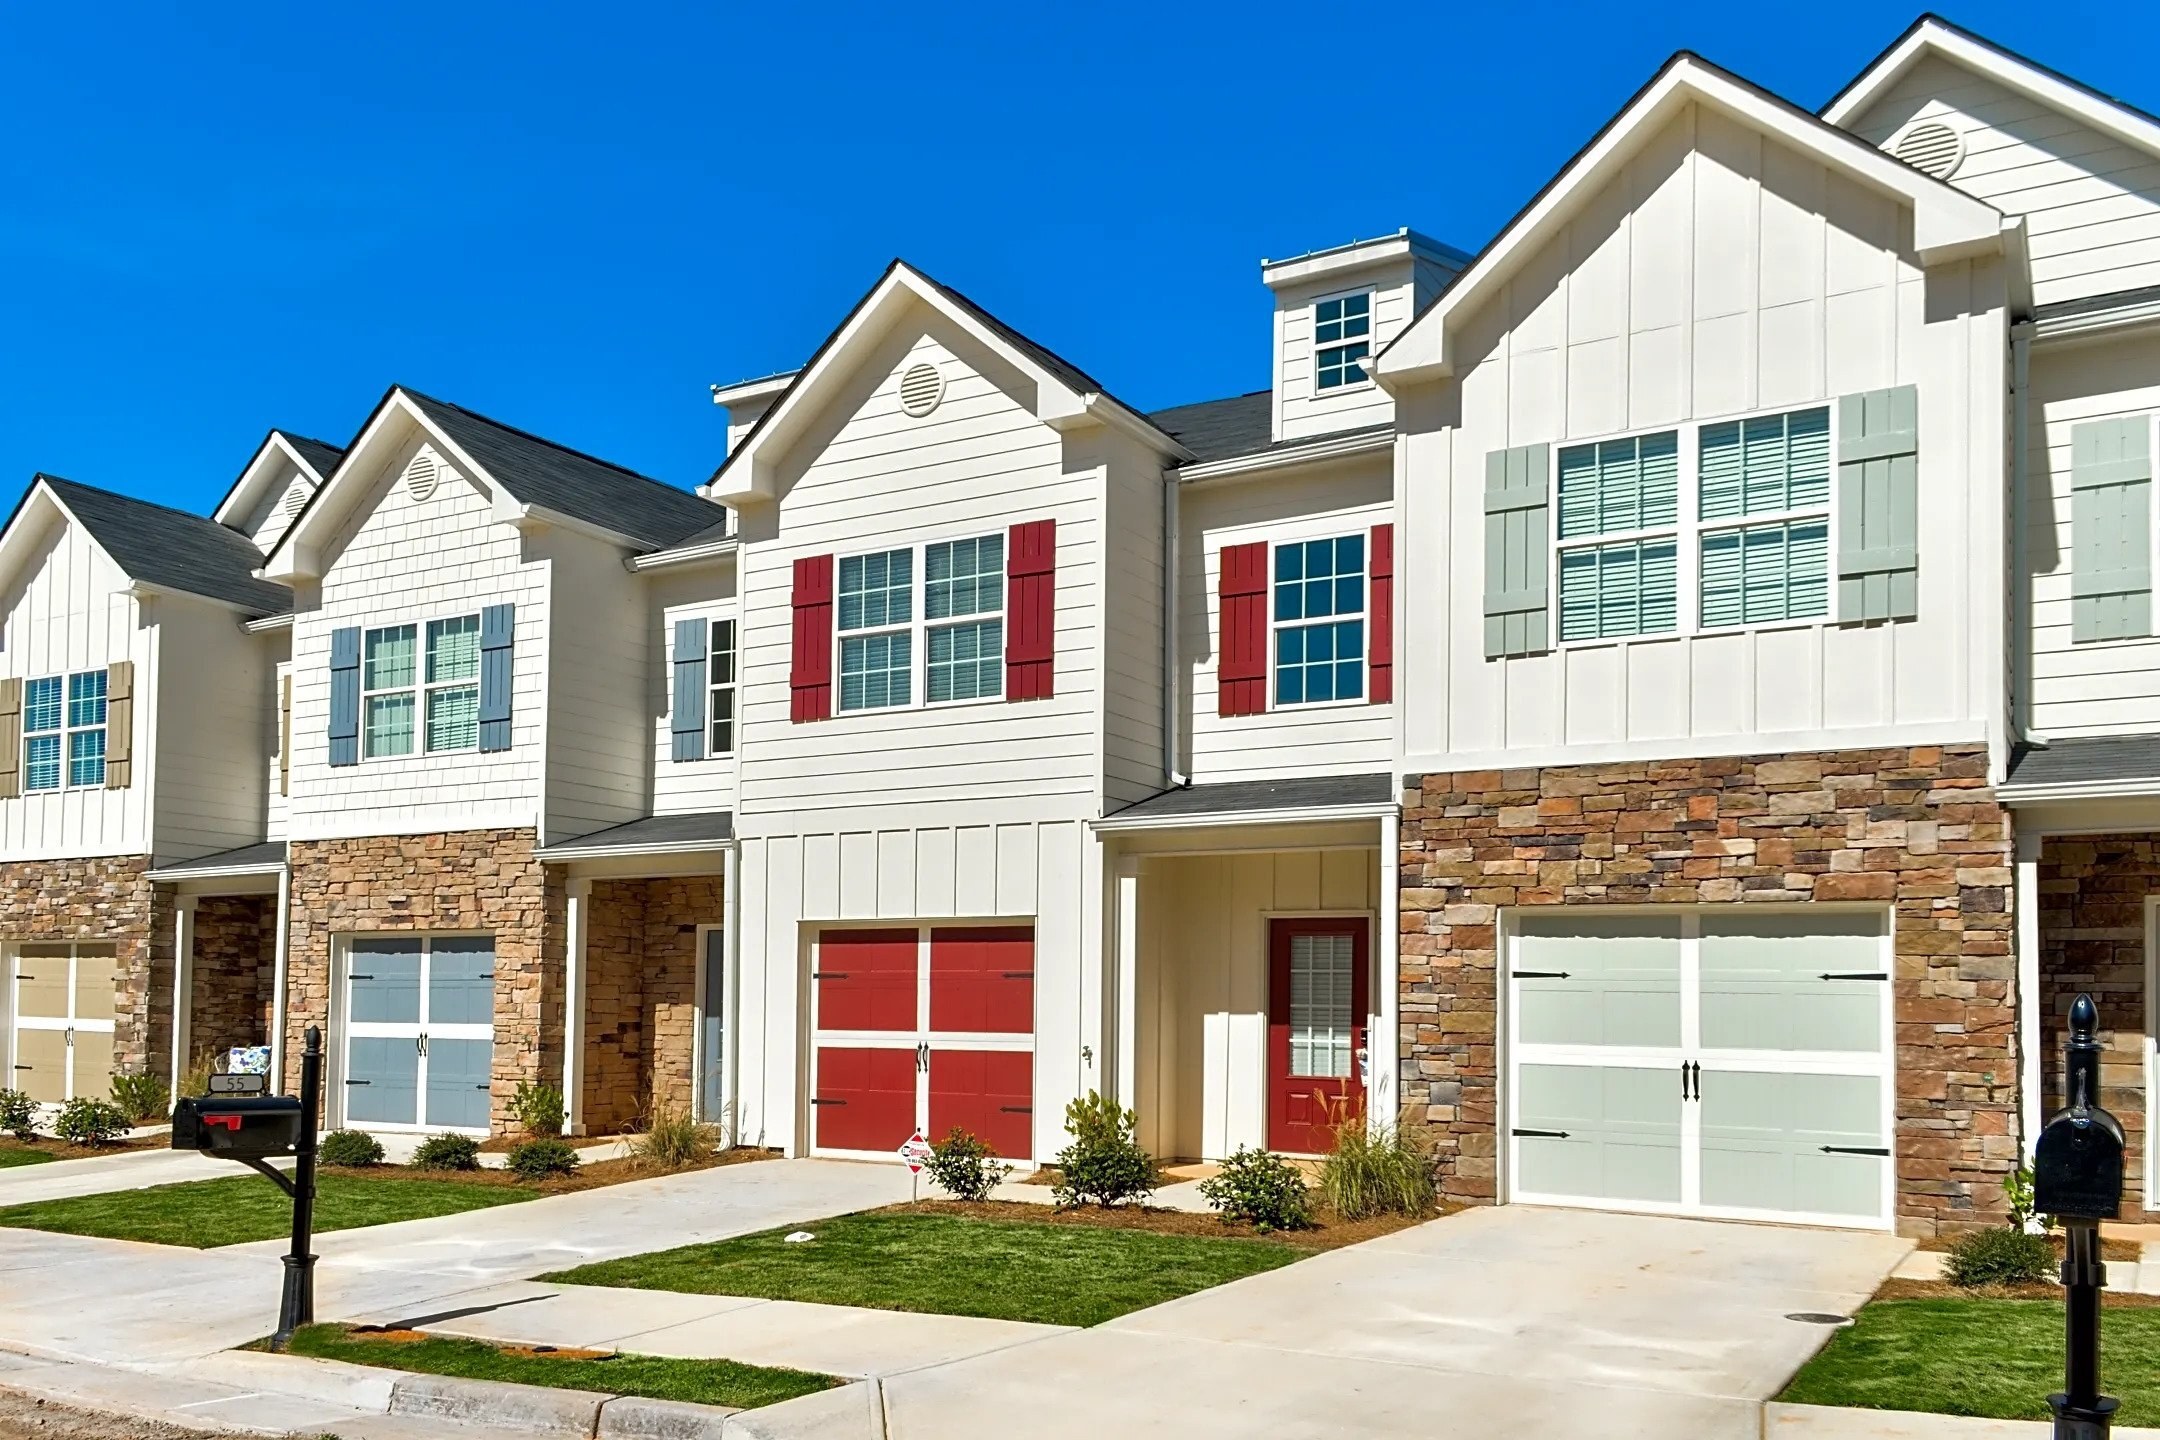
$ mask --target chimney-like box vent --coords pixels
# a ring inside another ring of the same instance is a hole
[[[945,388],[944,377],[935,365],[925,362],[910,366],[902,375],[900,383],[900,398],[903,412],[911,418],[922,418],[933,412],[942,400]]]
[[[1910,125],[1896,136],[1889,150],[1895,157],[1937,179],[1947,180],[1958,170],[1965,156],[1964,142],[1958,132],[1938,121],[1924,120]]]

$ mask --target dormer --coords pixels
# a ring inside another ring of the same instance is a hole
[[[788,371],[727,385],[713,384],[711,391],[713,403],[725,409],[728,423],[726,442],[727,453],[732,454],[739,443],[792,384],[800,371]]]
[[[1263,280],[1275,294],[1273,440],[1304,439],[1393,422],[1393,401],[1370,378],[1363,361],[1387,346],[1469,261],[1463,253],[1406,228],[1391,234],[1281,260],[1262,260]]]
[[[214,513],[215,521],[248,537],[261,552],[269,553],[342,459],[341,448],[286,431],[271,430]]]

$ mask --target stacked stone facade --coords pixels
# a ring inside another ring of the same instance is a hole
[[[272,1025],[278,899],[272,894],[256,896],[208,896],[197,899],[192,929],[192,979],[187,1062],[206,1052],[220,1055],[232,1047],[268,1044]]]
[[[1875,902],[1893,910],[1898,1227],[1921,1236],[1997,1221],[2002,1213],[2001,1177],[2016,1163],[2017,1077],[2009,819],[1987,788],[1985,746],[1974,744],[1431,774],[1407,781],[1401,835],[1401,1038],[1405,1097],[1441,1149],[1447,1197],[1473,1203],[1499,1196],[1498,925],[1502,911],[1518,907],[1615,904],[1736,905],[1828,901]]]
[[[122,1072],[163,1071],[170,1047],[173,946],[172,898],[168,887],[155,886],[147,877],[152,864],[147,856],[115,856],[0,863],[0,932],[8,941],[110,943],[116,947],[114,1066]]]
[[[565,896],[560,867],[548,868],[535,858],[535,831],[521,828],[294,842],[289,846],[288,1017],[285,1065],[288,1083],[296,1083],[303,1034],[308,1025],[326,1025],[332,977],[331,943],[334,936],[373,933],[489,933],[495,940],[495,1029],[491,1091],[492,1129],[511,1129],[510,1099],[521,1080],[559,1084],[562,1060]]]
[[[593,882],[586,932],[586,1003],[583,1114],[589,1133],[628,1129],[657,1106],[688,1108],[692,1104],[697,995],[701,966],[697,939],[699,927],[720,925],[724,919],[722,881],[717,875]]]

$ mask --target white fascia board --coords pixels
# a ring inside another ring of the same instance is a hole
[[[291,629],[296,618],[294,611],[243,621],[240,628],[245,632],[251,634],[271,633]]]
[[[2160,323],[2160,298],[2146,298],[2136,302],[2059,317],[2028,322],[2026,331],[2036,343],[2112,337],[2118,333],[2148,328]]]
[[[182,867],[168,870],[154,869],[148,872],[146,878],[159,883],[179,883],[209,880],[276,876],[286,868],[285,862],[276,861],[256,864],[221,867],[210,869]]]
[[[785,391],[800,372],[795,369],[728,385],[714,385],[711,390],[712,400],[715,405],[730,409],[746,404],[770,399]]]
[[[1985,77],[2026,98],[2069,115],[2113,137],[2153,155],[2160,156],[2160,124],[2027,61],[1930,18],[1923,20],[1899,43],[1846,87],[1822,112],[1823,119],[1842,128],[1850,124],[1924,57],[1933,52]]]
[[[710,562],[735,557],[741,544],[738,536],[693,545],[683,546],[627,557],[624,568],[636,573]]]
[[[1392,448],[1396,435],[1392,428],[1374,433],[1283,447],[1267,451],[1182,467],[1176,473],[1179,482],[1189,484],[1259,474],[1270,474],[1294,467],[1363,454],[1384,452]]]
[[[230,492],[211,517],[221,524],[231,525],[254,504],[271,477],[270,462],[282,459],[298,467],[304,475],[311,476],[317,488],[328,481],[328,476],[320,474],[280,431],[271,430]]]
[[[2075,800],[2160,797],[2160,776],[2150,777],[2118,777],[2105,780],[2024,785],[2004,784],[1995,788],[1996,799],[2005,804],[2028,804]]]
[[[1676,58],[1469,268],[1368,367],[1384,388],[1447,377],[1454,372],[1447,322],[1511,275],[1517,263],[1560,232],[1581,201],[1612,168],[1626,161],[1657,128],[1689,102],[1708,106],[1811,155],[1913,210],[1916,251],[1923,264],[1932,265],[2001,249],[2005,227],[2002,212],[1800,112],[1793,111],[1689,54]]]
[[[1320,822],[1328,821],[1384,818],[1400,814],[1400,806],[1391,802],[1332,806],[1317,806],[1191,815],[1121,818],[1115,816],[1089,821],[1091,828],[1098,833],[1112,833]]]
[[[43,529],[44,525],[55,519],[61,523],[82,528],[46,482],[44,475],[39,475],[4,532],[0,532],[0,579],[11,575],[25,561],[22,552]],[[83,530],[85,537],[101,554],[105,553],[88,530]]]
[[[535,852],[535,857],[544,863],[550,863],[617,858],[629,859],[642,857],[717,854],[736,848],[739,842],[733,839],[721,841],[699,841],[637,846],[583,846],[568,844],[545,847]]]

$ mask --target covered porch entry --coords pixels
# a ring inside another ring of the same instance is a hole
[[[183,1094],[183,1077],[216,1061],[220,1067],[234,1048],[270,1048],[269,1074],[281,1075],[289,885],[285,842],[268,841],[161,866],[149,873],[152,883],[172,887],[173,963],[171,970],[169,1073],[170,1094]]]
[[[1400,1102],[1396,1070],[1395,803],[1385,774],[1196,786],[1170,791],[1098,822],[1113,886],[1115,1069],[1120,1098],[1137,1112],[1140,1143],[1166,1161],[1218,1161],[1243,1148],[1313,1156],[1332,1149],[1334,1125],[1368,1111],[1391,1119]]]

